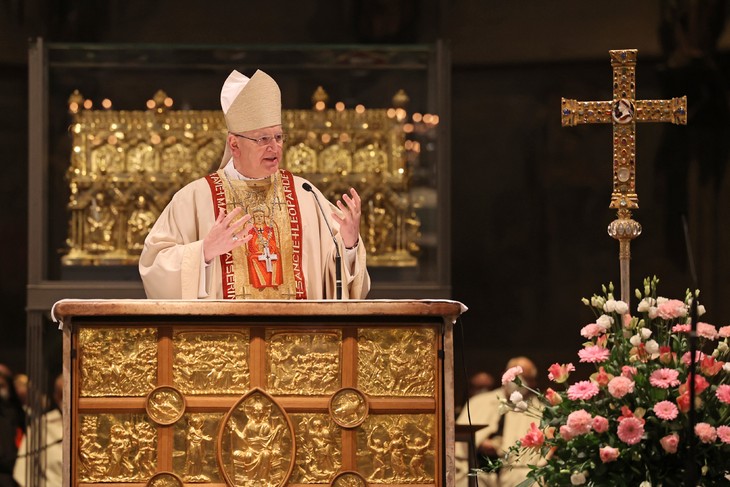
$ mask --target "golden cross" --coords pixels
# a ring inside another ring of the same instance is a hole
[[[618,218],[608,226],[608,234],[620,241],[621,285],[621,299],[628,303],[630,297],[629,278],[630,240],[641,234],[641,226],[631,218],[631,210],[638,208],[638,197],[636,191],[636,143],[635,130],[636,122],[668,122],[685,125],[687,121],[686,96],[669,100],[635,100],[635,69],[638,50],[633,49],[609,51],[613,70],[613,99],[609,101],[593,101],[581,102],[571,99],[562,98],[562,126],[571,126],[592,123],[613,123],[613,189],[610,207],[618,210]]]

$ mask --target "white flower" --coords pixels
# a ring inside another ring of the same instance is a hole
[[[639,484],[639,487],[652,487],[652,484],[648,481],[644,481]]]
[[[510,396],[510,402],[514,404],[519,403],[517,402],[523,401],[523,395],[518,391],[514,391]]]
[[[604,298],[600,296],[593,296],[591,299],[591,305],[596,308],[600,308],[603,309],[603,305],[605,304],[605,298]]]
[[[607,312],[611,313],[616,311],[616,302],[614,299],[610,299],[608,300],[607,300],[603,307],[604,311]]]
[[[698,316],[702,316],[703,315],[706,313],[706,310],[704,305],[698,305],[697,310]]]
[[[596,320],[596,324],[600,326],[604,331],[608,331],[611,327],[614,321],[613,318],[607,315],[602,315]]]
[[[586,481],[586,477],[584,473],[580,472],[576,472],[571,475],[570,480],[572,485],[581,485],[585,484]]]
[[[657,306],[664,303],[670,299],[663,297],[659,296],[661,297],[657,297],[656,302]]]
[[[524,412],[527,411],[528,407],[528,406],[527,402],[523,400],[516,403],[515,404],[515,410]]]
[[[637,346],[641,344],[642,342],[640,335],[636,334],[632,336],[631,337],[629,340],[632,345],[636,347]]]
[[[726,372],[730,373],[730,362],[726,362],[723,366],[723,370]]]
[[[648,328],[641,328],[639,331],[643,339],[645,340],[647,339],[651,336],[652,332],[653,331]]]
[[[628,304],[623,301],[620,300],[615,302],[615,312],[621,315],[623,315],[629,312],[629,308]]]
[[[722,341],[718,343],[717,350],[718,352],[723,353],[727,352],[729,348],[727,343],[724,341]]]
[[[657,307],[651,306],[648,311],[648,315],[650,319],[655,319],[658,315],[658,311]]]
[[[645,350],[650,354],[655,354],[659,353],[659,344],[654,340],[650,340],[646,342],[645,346]]]
[[[647,312],[650,308],[656,304],[655,300],[653,298],[647,297],[646,297],[638,304],[637,311],[642,313]]]

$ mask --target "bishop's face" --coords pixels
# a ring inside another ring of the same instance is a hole
[[[235,168],[243,175],[249,178],[262,178],[272,175],[278,170],[282,155],[283,142],[277,142],[276,137],[282,135],[282,126],[278,125],[237,134],[229,133],[228,140],[233,155]]]

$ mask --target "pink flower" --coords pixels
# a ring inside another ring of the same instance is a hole
[[[625,377],[631,378],[635,376],[637,374],[637,370],[636,367],[635,367],[624,365],[621,370],[623,370],[622,371],[621,375]]]
[[[725,338],[730,337],[730,324],[729,326],[725,326],[721,327],[718,331],[718,335],[721,337]]]
[[[597,363],[603,362],[608,359],[610,354],[609,350],[603,347],[597,346],[588,346],[578,352],[580,358],[580,362]]]
[[[678,379],[679,373],[677,370],[667,368],[664,368],[653,371],[649,379],[651,385],[658,388],[667,389],[670,387],[676,387],[681,383]]]
[[[717,437],[717,432],[714,427],[707,423],[703,422],[696,424],[694,429],[695,433],[702,443],[711,443],[715,441]]]
[[[600,387],[605,387],[610,381],[614,376],[606,372],[603,366],[599,366],[599,371],[591,375],[590,379],[594,382]]]
[[[563,400],[559,393],[548,387],[545,393],[545,397],[550,404],[550,405],[554,406],[560,404]]]
[[[585,400],[589,399],[593,397],[599,393],[599,389],[596,385],[589,381],[579,381],[568,388],[567,394],[570,400]]]
[[[533,421],[530,426],[530,430],[528,432],[524,437],[520,439],[522,446],[528,448],[539,448],[543,445],[545,438],[543,432],[538,428]]]
[[[627,394],[633,392],[635,383],[627,377],[619,376],[611,380],[608,385],[608,390],[611,395],[616,398],[622,398]]]
[[[716,375],[723,367],[725,362],[717,361],[713,356],[705,356],[700,363],[701,372],[706,376],[711,377]]]
[[[559,428],[560,436],[566,441],[570,441],[575,435],[570,428],[566,425],[561,425],[560,430]]]
[[[552,381],[558,383],[562,383],[568,379],[570,372],[576,370],[572,363],[564,364],[553,363],[548,370],[548,378]]]
[[[520,366],[515,366],[507,370],[503,375],[501,381],[503,385],[513,382],[517,377],[523,373],[523,368]]]
[[[682,413],[687,413],[689,410],[690,401],[690,397],[689,392],[684,392],[679,395],[676,399],[677,405],[679,409]]]
[[[632,445],[639,443],[644,433],[644,426],[641,420],[633,416],[624,418],[620,423],[617,430],[617,433],[620,440],[627,444]]]
[[[590,414],[582,408],[569,414],[567,421],[567,425],[571,430],[575,436],[582,435],[590,432],[592,427],[592,418]]]
[[[726,404],[730,404],[730,385],[726,384],[723,384],[717,387],[716,393],[716,397],[721,401]]]
[[[681,361],[685,366],[689,366],[691,357],[690,353],[689,351],[682,355]],[[705,354],[701,351],[697,350],[695,353],[695,361],[696,363],[700,363],[705,356]]]
[[[660,443],[662,447],[666,453],[673,454],[677,452],[679,441],[679,436],[675,433],[676,434],[671,434],[664,437],[660,439]]]
[[[709,382],[701,375],[695,375],[695,380],[694,387],[696,396],[700,394],[710,386]],[[689,386],[691,377],[688,375],[686,382],[679,386],[679,393],[682,394],[689,391]]]
[[[677,318],[687,316],[687,309],[685,303],[675,299],[671,299],[673,300],[668,300],[662,303],[657,306],[657,315],[665,320],[669,320]]]
[[[697,334],[698,336],[712,340],[716,339],[718,335],[717,329],[713,325],[702,322],[697,322]]]
[[[610,446],[606,446],[599,449],[599,453],[602,463],[608,463],[617,460],[619,454],[619,450]]]
[[[580,332],[581,336],[587,339],[591,339],[601,335],[605,332],[604,328],[594,322],[583,327]]]
[[[593,430],[597,433],[603,433],[607,431],[609,427],[609,423],[607,419],[602,416],[598,415],[593,418],[592,425]]]
[[[678,409],[672,402],[664,400],[655,404],[653,408],[656,416],[663,420],[671,421],[677,418],[679,412]]]
[[[691,330],[691,326],[688,324],[677,324],[672,327],[671,331],[677,333],[689,333]]]
[[[724,425],[717,427],[717,434],[720,439],[723,443],[730,443],[730,426]]]

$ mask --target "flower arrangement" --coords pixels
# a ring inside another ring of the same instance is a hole
[[[505,406],[538,417],[524,437],[508,453],[509,460],[529,452],[540,451],[542,461],[532,466],[527,479],[520,487],[531,485],[558,486],[562,485],[665,487],[688,485],[687,479],[701,486],[730,485],[726,476],[730,471],[730,369],[728,341],[730,326],[719,327],[697,321],[694,385],[696,421],[690,430],[690,360],[691,304],[700,294],[688,291],[683,301],[656,296],[658,278],[644,279],[644,290],[635,290],[638,299],[637,316],[630,315],[628,304],[613,298],[613,285],[603,286],[603,294],[582,301],[595,312],[595,321],[583,327],[580,333],[587,340],[578,354],[580,362],[591,364],[596,370],[588,380],[570,381],[575,365],[554,363],[547,377],[555,384],[543,393],[536,391],[542,403],[541,410],[526,410],[517,397],[505,401]],[[523,387],[518,367],[506,371],[502,379],[503,385],[512,382]],[[698,304],[697,315],[702,317],[705,308]]]

